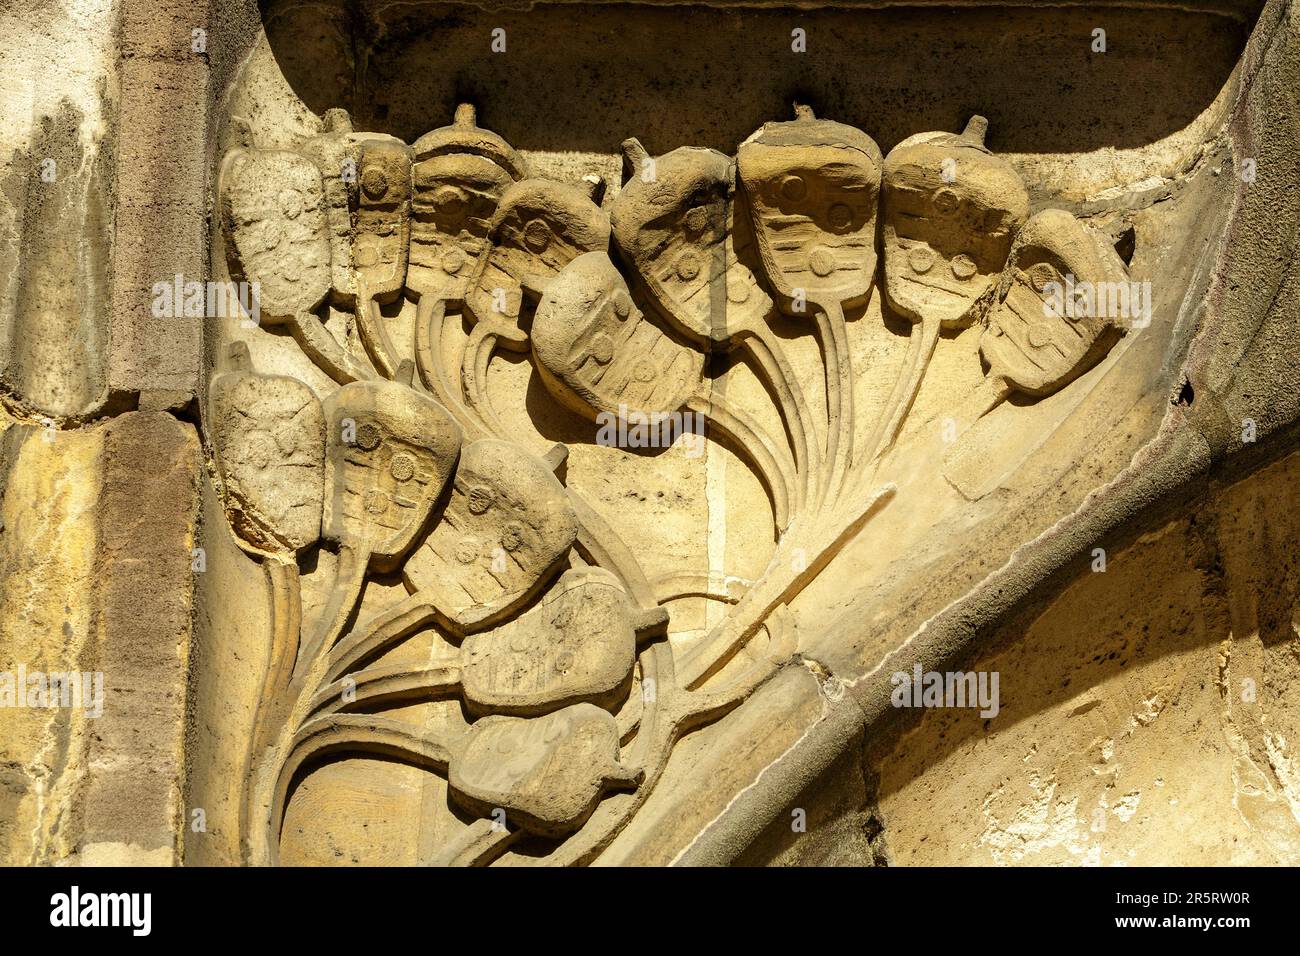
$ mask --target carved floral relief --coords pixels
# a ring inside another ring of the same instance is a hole
[[[1132,329],[1054,294],[1072,283],[1124,283],[1127,267],[1105,240],[1065,210],[1031,211],[1017,171],[985,145],[987,122],[976,115],[962,132],[920,132],[885,154],[866,132],[797,107],[795,118],[766,123],[730,155],[685,145],[655,158],[634,138],[623,143],[628,179],[607,203],[602,181],[563,183],[531,175],[522,156],[462,105],[452,123],[408,143],[354,130],[345,112],[330,110],[322,133],[289,149],[260,149],[246,139],[223,156],[218,175],[219,228],[231,275],[258,285],[262,322],[287,326],[302,351],[337,387],[322,400],[295,378],[257,373],[258,355],[236,342],[210,382],[205,429],[227,518],[242,547],[261,561],[275,601],[270,656],[249,747],[241,839],[249,862],[276,863],[288,801],[306,771],[329,756],[380,756],[443,776],[461,826],[421,863],[489,864],[519,840],[532,841],[537,863],[590,863],[619,834],[655,788],[677,740],[732,710],[801,646],[788,606],[897,493],[875,473],[899,440],[942,330],[978,326],[986,381],[954,417],[961,432],[1014,393],[1031,402],[1070,386]],[[692,411],[744,459],[762,484],[771,512],[771,559],[701,639],[674,651],[668,592],[649,581],[636,552],[565,479],[565,445],[538,456],[503,426],[487,373],[498,347],[525,357],[546,393],[578,419]],[[859,431],[846,314],[876,296],[911,326],[907,355],[882,412]],[[722,352],[749,364],[770,395],[779,429],[715,388],[711,356]],[[463,732],[443,734],[384,715],[396,702],[459,700],[468,718]],[[791,318],[819,345],[821,381],[799,380],[773,320]],[[337,555],[326,601],[305,601],[300,558],[313,545]],[[972,500],[992,490],[956,444],[944,462],[945,478]],[[376,614],[359,612],[361,591],[375,574],[395,576],[408,596]],[[425,665],[380,662],[389,650],[432,628],[442,653]],[[325,304],[350,312],[357,341],[342,340],[324,322]],[[448,356],[446,329],[453,320],[471,328],[462,354]],[[410,332],[384,314],[404,298],[416,305]]]

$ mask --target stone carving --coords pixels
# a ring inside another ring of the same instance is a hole
[[[611,221],[619,251],[635,271],[646,297],[675,332],[708,351],[743,343],[768,384],[777,394],[784,426],[793,433],[794,471],[813,481],[819,455],[811,443],[810,416],[801,390],[793,385],[793,374],[781,348],[773,341],[766,324],[773,302],[750,268],[757,251],[746,211],[736,201],[735,162],[715,150],[682,147],[654,160],[634,137],[622,144],[633,173],[611,207]],[[799,507],[808,489],[798,483],[785,491],[790,507]]]
[[[1130,324],[1115,300],[1129,292],[1128,272],[1112,245],[1064,210],[1045,210],[1031,217],[1017,236],[980,341],[980,353],[989,370],[984,383],[963,410],[957,425],[964,430],[1014,392],[1040,399],[1063,388],[1094,365],[1109,352]],[[992,490],[1005,468],[990,468],[987,452],[977,443],[963,439],[945,456],[944,477],[968,498],[978,498]]]
[[[487,368],[497,341],[517,350],[526,349],[527,338],[519,326],[526,286],[536,292],[572,260],[587,252],[607,249],[611,228],[607,214],[596,204],[604,185],[598,181],[588,183],[588,190],[546,180],[536,179],[520,181],[505,190],[492,222],[487,253],[480,256],[465,306],[476,325],[465,351],[463,375],[470,406],[491,421],[495,420],[485,392]]]
[[[378,369],[388,378],[393,377],[399,362],[398,353],[387,333],[378,304],[399,294],[405,283],[409,242],[411,193],[411,149],[399,139],[369,136],[357,141],[357,184],[353,216],[353,237],[351,249],[358,330]]]
[[[254,374],[245,342],[232,343],[226,363],[209,385],[208,430],[222,484],[226,514],[241,541],[258,552],[298,552],[320,539],[324,474],[324,419],[321,403],[307,386],[291,377]]]
[[[980,342],[981,353],[989,368],[989,379],[1000,394],[1015,390],[1032,397],[1043,397],[1058,390],[1091,367],[1108,352],[1123,331],[1119,315],[1110,311],[1099,298],[1118,288],[1128,289],[1128,272],[1111,245],[1063,210],[1045,210],[1031,218],[1018,235],[998,291],[998,298]],[[1081,296],[1067,299],[1076,289]]]
[[[307,666],[321,647],[328,647],[352,611],[368,568],[393,569],[428,522],[435,502],[450,477],[461,446],[461,429],[440,405],[409,387],[414,368],[408,361],[402,365],[402,378],[395,382],[355,382],[341,388],[325,401],[327,436],[323,537],[339,545],[339,567],[330,603],[320,617],[318,630],[307,646],[300,664]]]
[[[498,808],[504,808],[507,819],[530,832],[557,837],[578,828],[592,813],[603,791],[610,787],[635,787],[644,776],[643,771],[626,769],[619,761],[619,733],[613,716],[589,704],[578,704],[534,720],[495,716],[487,717],[475,724],[462,751],[450,763],[449,781],[453,798],[471,811],[489,817]]]
[[[448,303],[463,302],[486,248],[497,206],[506,187],[524,177],[524,164],[515,151],[497,135],[477,126],[474,106],[463,103],[457,110],[453,125],[428,132],[414,143],[412,216],[407,291],[419,303],[415,321],[417,361],[423,381],[439,399],[455,407],[460,389],[451,387],[441,358],[443,322]]]
[[[627,418],[630,411],[660,422],[682,407],[707,417],[755,463],[772,495],[777,529],[782,531],[789,522],[789,506],[794,466],[779,457],[787,454],[748,415],[702,387],[703,358],[697,353],[680,345],[648,321],[634,303],[623,279],[605,253],[593,252],[575,259],[547,289],[537,310],[533,333],[533,346],[540,377],[560,403],[594,420],[600,413]]]
[[[291,317],[305,353],[341,384],[318,408],[298,381],[250,375],[240,349],[213,382],[209,433],[236,529],[252,550],[274,552],[275,635],[248,761],[250,783],[243,825],[250,860],[274,863],[295,779],[329,755],[385,755],[447,776],[451,801],[476,818],[424,863],[489,863],[523,833],[556,842],[546,862],[588,862],[609,845],[656,786],[677,738],[733,709],[799,647],[788,607],[898,492],[874,477],[907,417],[941,329],[985,322],[980,351],[989,371],[966,420],[987,412],[1013,390],[1035,399],[1065,387],[1111,349],[1120,328],[1093,313],[1043,312],[1056,282],[1122,282],[1126,270],[1108,245],[1067,212],[1045,211],[1027,222],[1027,192],[1011,165],[988,152],[979,116],[959,135],[921,133],[883,156],[868,134],[797,106],[795,120],[765,124],[731,156],[686,146],[653,159],[635,138],[622,144],[631,174],[606,214],[596,177],[575,185],[528,177],[521,157],[462,104],[453,122],[407,145],[390,137],[354,132],[340,111],[296,152],[235,149],[222,161],[223,228],[242,274],[268,276],[272,315]],[[487,395],[487,372],[497,343],[530,356],[539,382],[560,407],[584,419],[697,412],[750,464],[770,495],[777,540],[762,574],[736,588],[690,568],[650,582],[633,550],[577,491],[562,482],[566,445],[539,458],[503,427]],[[859,455],[845,313],[866,306],[877,283],[877,242],[882,240],[886,307],[913,322],[906,362]],[[816,416],[771,324],[775,311],[812,322],[822,357],[826,415]],[[705,353],[732,350],[753,369],[774,404],[778,435],[715,388]],[[337,547],[336,581],[316,613],[304,616],[294,556],[319,537]],[[677,651],[667,641],[670,602],[695,594],[726,604],[723,619]],[[330,293],[352,306],[378,381],[323,329],[313,312]],[[465,728],[424,729],[375,711],[443,700],[462,701]],[[293,455],[262,473],[250,471],[258,447],[282,420],[298,431]],[[361,616],[354,613],[369,572],[396,574],[408,592]],[[404,347],[389,333],[404,296],[415,301],[412,341]],[[387,656],[417,633],[434,642],[425,664]],[[943,467],[958,489],[971,483],[960,442]],[[457,312],[471,324],[467,341],[453,334]],[[301,617],[314,621],[299,651]]]
[[[331,254],[324,207],[324,182],[313,162],[294,152],[237,147],[225,155],[219,174],[220,214],[232,278],[256,284],[261,321],[267,325],[286,324],[312,360],[341,384],[370,375],[339,346],[315,314],[331,288]]]
[[[635,663],[637,636],[665,625],[668,615],[661,609],[637,613],[614,575],[599,568],[586,568],[567,571],[538,607],[490,634],[480,633],[467,638],[462,648],[466,658],[463,678],[465,698],[473,712],[531,716],[576,703],[591,703],[611,710],[625,696]]]
[[[971,324],[984,316],[1017,232],[1028,214],[1028,194],[1014,167],[984,147],[987,119],[975,115],[961,134],[922,133],[902,141],[885,159],[883,180],[885,291],[890,307],[914,323],[913,341],[909,345],[908,376],[890,398],[890,411],[876,437],[877,451],[892,444],[919,387],[941,329]]]
[[[828,431],[826,456],[832,466],[823,478],[822,493],[838,489],[853,459],[853,397],[843,310],[867,301],[876,271],[876,225],[881,173],[881,152],[873,140],[861,131],[836,122],[816,119],[810,108],[800,106],[795,121],[767,124],[742,144],[738,154],[739,171],[753,216],[763,271],[785,313],[799,318],[813,312],[825,359],[828,417],[832,426]]]
[[[321,174],[324,187],[325,210],[330,244],[331,283],[334,296],[341,305],[355,306],[355,292],[351,264],[352,218],[352,193],[356,180],[356,141],[350,116],[345,109],[330,109],[323,118],[324,132],[307,140],[298,147],[298,151],[313,161]]]
[[[491,438],[466,446],[440,523],[404,566],[403,575],[416,592],[428,595],[430,602],[454,628],[465,631],[487,626],[513,611],[554,572],[575,541],[577,522],[565,491],[546,462],[509,443]]]
[[[567,571],[537,606],[499,628],[467,636],[460,649],[464,664],[414,668],[404,665],[382,665],[355,672],[328,685],[313,699],[312,712],[341,711],[399,698],[447,696],[462,693],[471,713],[536,716],[582,701],[612,710],[627,697],[639,641],[662,630],[668,619],[665,609],[636,610],[615,575],[602,569],[588,567]]]

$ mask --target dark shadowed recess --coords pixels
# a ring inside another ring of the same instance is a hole
[[[1154,142],[1187,126],[1226,84],[1261,6],[1260,0],[1223,0],[1167,5],[1115,4],[1010,6],[994,3],[809,9],[621,3],[552,3],[525,9],[485,9],[471,5],[403,0],[261,0],[270,44],[289,84],[315,113],[340,104],[353,111],[358,127],[413,139],[449,121],[457,101],[474,101],[484,123],[521,149],[613,152],[627,135],[637,135],[654,154],[687,144],[730,151],[764,121],[789,117],[793,100],[811,103],[820,114],[861,127],[886,149],[915,131],[960,129],[971,112],[991,119],[990,146],[1005,152],[1081,152],[1103,147],[1132,148]],[[792,30],[805,30],[807,53],[792,53]],[[506,52],[491,52],[493,30],[505,30]],[[1093,53],[1094,30],[1105,30],[1106,53]]]

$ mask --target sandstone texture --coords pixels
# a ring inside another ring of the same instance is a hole
[[[1294,865],[1300,862],[1300,720],[1291,679],[1300,675],[1300,282],[1300,4],[1293,0],[1007,4],[994,0],[816,4],[552,2],[530,6],[282,0],[14,0],[0,17],[0,746],[0,862],[23,865]]]

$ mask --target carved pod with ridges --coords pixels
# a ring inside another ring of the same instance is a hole
[[[671,411],[683,407],[703,386],[703,359],[700,354],[675,341],[647,319],[636,306],[621,275],[604,253],[590,252],[572,261],[547,288],[539,303],[532,330],[532,346],[542,381],[558,402],[592,421],[601,413],[618,414],[633,411]]]
[[[961,135],[935,132],[914,135],[898,144],[885,159],[882,193],[886,296],[893,310],[917,323],[930,318],[948,328],[977,320],[996,285],[1016,234],[1028,215],[1028,195],[1020,176],[1007,161],[992,154],[983,143],[988,121],[976,115]]]
[[[891,308],[914,323],[904,377],[900,377],[871,440],[874,453],[880,454],[893,444],[914,401],[942,328],[960,327],[980,319],[987,310],[1016,233],[1028,215],[1028,195],[1020,176],[1008,162],[992,154],[983,143],[988,120],[974,115],[960,135],[937,132],[918,134],[899,143],[885,158],[882,191],[885,292]]]
[[[320,172],[310,160],[294,152],[236,147],[226,154],[220,177],[220,214],[233,279],[257,284],[261,321],[267,325],[291,321],[295,316],[315,312],[331,288],[330,249],[324,206],[324,186]]]
[[[228,362],[209,384],[207,429],[221,481],[226,514],[238,538],[256,551],[297,553],[320,538],[324,481],[325,431],[322,404],[305,383],[290,377],[254,374],[244,342],[231,343]]]
[[[368,134],[356,141],[357,161],[357,178],[354,191],[352,261],[357,289],[364,289],[372,298],[384,300],[401,290],[405,282],[409,241],[411,190],[411,150],[405,143],[393,137]]]
[[[407,288],[421,297],[458,301],[464,299],[479,257],[484,253],[493,216],[504,190],[524,175],[523,161],[501,137],[476,125],[474,107],[464,103],[457,109],[454,123],[422,135],[413,145],[412,210]]]
[[[526,337],[518,325],[522,308],[525,282],[551,279],[580,254],[609,247],[610,229],[609,218],[584,189],[543,179],[528,179],[510,186],[503,195],[492,224],[490,246],[478,262],[472,288],[465,303],[475,322],[517,349],[525,346]]]
[[[579,828],[588,819],[606,789],[635,787],[642,778],[641,772],[628,769],[619,763],[619,733],[614,717],[592,704],[578,704],[536,719],[496,716],[484,717],[472,726],[465,739],[457,745],[449,764],[448,780],[451,798],[472,812],[488,818],[503,808],[509,821],[532,833],[558,838]]]
[[[545,461],[504,440],[486,439],[470,443],[463,451],[446,508],[429,536],[408,558],[401,572],[409,585],[421,592],[455,630],[465,633],[487,627],[512,613],[550,578],[577,539],[577,520],[564,488]]]
[[[325,193],[322,175],[312,161],[295,152],[237,146],[228,151],[218,172],[219,215],[231,278],[250,282],[256,290],[260,322],[267,325],[287,324],[306,355],[335,381],[342,383],[372,377],[370,371],[355,361],[323,325],[315,313],[330,292],[332,278],[330,238],[325,215]]]
[[[610,710],[627,691],[635,661],[638,629],[646,627],[645,616],[633,607],[630,598],[612,573],[595,567],[567,570],[536,607],[494,630],[467,637],[462,645],[462,687],[470,712],[480,715],[493,712],[521,716],[533,716],[585,701]]]
[[[738,154],[739,177],[750,206],[763,268],[784,313],[807,316],[813,306],[849,308],[867,301],[876,270],[876,222],[881,173],[881,150],[867,133],[841,123],[813,117],[812,110],[798,106],[795,121],[767,123],[740,146]],[[800,297],[811,305],[801,310],[796,304]]]
[[[1127,301],[1128,277],[1124,264],[1109,243],[1065,210],[1045,210],[1032,217],[1020,232],[999,286],[997,303],[990,313],[980,344],[981,355],[989,367],[989,378],[1003,380],[1009,388],[1037,398],[1053,393],[1089,369],[1109,351],[1122,332],[1123,316],[1109,314],[1120,290]]]
[[[327,110],[323,118],[323,132],[299,144],[298,151],[313,160],[322,175],[331,254],[331,285],[340,304],[353,305],[356,290],[353,286],[351,255],[352,227],[351,216],[352,194],[356,176],[356,140],[350,117],[346,110],[336,108]]]
[[[339,389],[325,401],[327,426],[326,499],[324,517],[324,537],[371,556],[372,565],[382,570],[393,568],[426,525],[434,505],[455,468],[461,444],[461,429],[441,406],[401,382],[357,382]]]
[[[700,344],[729,343],[734,328],[753,325],[767,314],[772,302],[751,273],[737,258],[729,240],[733,164],[729,158],[713,149],[681,147],[651,161],[639,142],[630,138],[623,147],[632,162],[633,174],[611,206],[612,232],[623,258],[632,266],[655,307],[678,333]]]
[[[794,469],[788,455],[749,414],[728,402],[722,394],[705,388],[702,355],[671,339],[637,309],[619,272],[604,253],[589,253],[573,261],[545,290],[534,318],[532,340],[540,378],[556,400],[582,416],[598,421],[603,414],[634,428],[642,423],[660,437],[675,423],[668,416],[683,408],[702,416],[733,439],[739,451],[752,462],[772,496],[777,528],[787,527]]]
[[[823,500],[839,489],[852,464],[854,437],[854,399],[844,310],[867,302],[874,281],[877,262],[876,225],[881,173],[881,151],[868,134],[844,124],[815,118],[810,108],[796,105],[796,120],[766,124],[739,146],[738,175],[749,206],[762,268],[783,313],[813,318],[825,361],[827,424],[826,458],[831,464],[821,475],[818,493]]]

